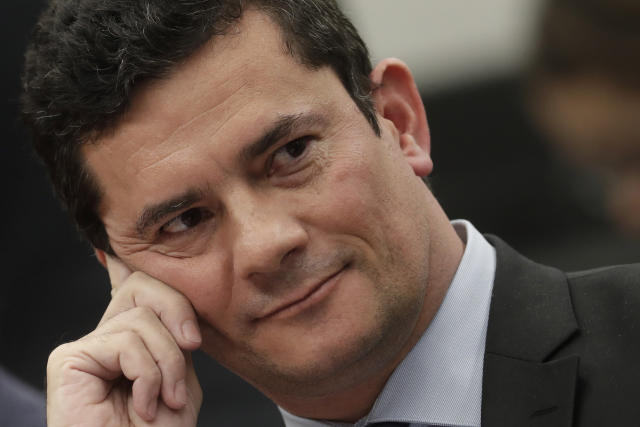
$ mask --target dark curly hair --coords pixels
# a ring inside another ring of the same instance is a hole
[[[225,34],[231,25],[238,21],[247,7],[256,8],[271,17],[279,26],[282,32],[286,51],[311,70],[326,66],[331,67],[376,133],[380,132],[370,95],[371,91],[369,76],[372,68],[367,49],[354,27],[339,9],[334,0],[52,0],[38,21],[26,53],[23,76],[22,115],[31,133],[35,149],[46,165],[55,190],[81,231],[96,248],[112,253],[106,231],[97,211],[102,196],[99,184],[88,169],[80,151],[81,144],[93,143],[106,133],[115,128],[130,104],[136,88],[141,82],[166,77],[183,61],[214,36]]]

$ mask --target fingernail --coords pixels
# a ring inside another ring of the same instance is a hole
[[[201,343],[201,338],[199,330],[194,321],[190,320],[186,320],[182,325],[182,333],[184,338],[189,341],[195,343]]]
[[[177,381],[174,388],[174,396],[177,402],[183,405],[187,403],[187,391],[186,384],[184,379]]]
[[[150,418],[151,419],[155,418],[157,407],[158,402],[156,398],[155,398],[153,399],[152,399],[148,406],[147,411],[148,414]]]

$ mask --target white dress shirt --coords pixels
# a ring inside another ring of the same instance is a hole
[[[479,427],[481,418],[482,376],[487,326],[496,262],[495,250],[475,228],[472,224],[465,220],[451,221],[456,231],[465,244],[464,254],[440,308],[422,337],[393,373],[375,402],[369,414],[354,424],[348,424],[307,419],[295,416],[280,408],[286,427],[362,427],[379,422],[405,422],[413,426],[436,426]]]

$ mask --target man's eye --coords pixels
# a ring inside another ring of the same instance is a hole
[[[211,218],[211,213],[202,208],[193,208],[184,212],[161,227],[161,232],[169,234],[184,232],[195,227],[207,219]]]
[[[307,138],[300,138],[290,142],[283,147],[284,151],[290,156],[294,158],[298,157],[305,151],[307,146],[308,140]]]
[[[272,172],[279,170],[281,168],[286,167],[289,163],[294,161],[304,155],[307,150],[308,144],[311,139],[310,135],[305,137],[298,138],[288,143],[275,151],[272,158],[271,167]]]

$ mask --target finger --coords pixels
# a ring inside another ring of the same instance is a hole
[[[143,343],[160,371],[161,379],[160,393],[167,406],[173,409],[180,409],[187,403],[186,364],[183,353],[172,336],[155,314],[147,307],[137,307],[115,317],[100,327],[100,334],[109,334],[125,332],[135,333]]]
[[[106,264],[107,270],[109,275],[112,288],[115,289],[131,275],[132,271],[119,259],[109,255],[106,255]]]
[[[61,346],[52,353],[48,369],[48,396],[54,395],[62,390],[68,390],[70,385],[81,383],[83,387],[71,387],[83,393],[71,400],[68,395],[62,400],[81,407],[103,403],[114,391],[112,382],[123,375],[129,380],[133,382],[132,395],[135,410],[144,420],[151,420],[155,417],[162,376],[157,364],[146,346],[137,334],[131,331],[123,331],[117,333],[88,336],[78,341]]]
[[[114,295],[101,320],[100,325],[119,314],[137,307],[147,307],[151,309],[171,333],[180,347],[186,350],[195,350],[200,346],[202,339],[197,321],[197,317],[191,304],[187,298],[179,292],[162,282],[142,272],[135,272],[130,275],[118,286],[118,292]]]
[[[202,393],[195,374],[191,360],[191,356],[189,352],[184,353],[187,364],[187,374],[188,402],[182,409],[176,410],[170,408],[162,404],[158,405],[156,418],[150,423],[146,422],[139,417],[133,408],[132,396],[130,396],[129,412],[129,416],[134,426],[149,427],[153,426],[157,427],[196,426],[199,411],[202,400]]]
[[[158,398],[163,383],[161,370],[157,364],[154,366],[155,361],[153,356],[149,351],[145,351],[146,347],[140,339],[133,334],[123,332],[117,335],[122,337],[122,344],[128,346],[127,350],[120,353],[119,360],[120,367],[124,376],[133,382],[131,391],[135,411],[144,419],[150,421],[155,417],[157,409]]]

